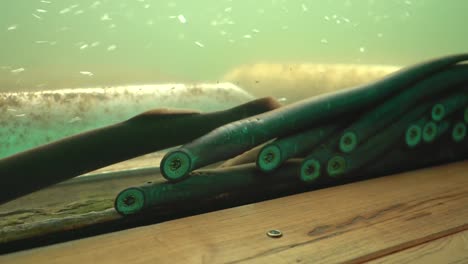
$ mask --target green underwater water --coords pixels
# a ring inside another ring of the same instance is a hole
[[[407,65],[432,57],[468,51],[468,31],[466,24],[467,1],[461,0],[446,1],[434,0],[206,0],[199,1],[183,0],[5,0],[0,3],[0,91],[31,90],[70,87],[160,82],[215,81],[232,68],[245,64],[261,62],[272,62],[349,63]]]
[[[468,30],[466,26],[467,0],[415,0],[132,0],[5,0],[0,3],[0,177],[3,181],[0,190],[0,214],[13,216],[2,223],[15,228],[7,235],[13,240],[68,231],[113,220],[107,209],[114,206],[123,215],[132,214],[156,205],[162,216],[177,217],[186,213],[177,203],[187,204],[189,214],[212,210],[222,201],[229,207],[290,194],[467,158],[468,93],[468,65],[453,65],[468,59],[468,55],[446,58],[408,70],[370,86],[279,108],[281,104],[294,103],[293,94],[300,99],[311,97],[302,91],[332,84],[369,80],[376,75],[377,65],[404,66],[454,53],[468,53]],[[255,87],[222,83],[233,70],[255,71],[255,67],[241,67],[254,64],[267,69],[254,77]],[[320,71],[321,63],[353,65],[351,70],[332,65],[327,73],[334,78],[302,78]],[[239,107],[215,113],[171,112],[159,108],[186,108],[209,112],[235,106]],[[25,197],[21,196],[89,172],[85,177]],[[42,93],[9,93],[16,91],[32,91],[97,86],[106,88],[46,91]],[[256,86],[276,98],[254,101]],[[286,97],[274,95],[273,85],[289,90]],[[116,85],[168,83],[181,84],[161,85],[110,87]],[[119,166],[102,168],[135,157],[141,158]],[[57,226],[46,225],[46,218],[59,219]],[[157,156],[141,156],[155,151],[170,152]],[[255,148],[266,142],[270,143],[256,155]],[[155,173],[155,166],[161,166],[160,173]],[[369,67],[359,67],[354,64],[373,65]],[[69,224],[70,219],[81,225]]]

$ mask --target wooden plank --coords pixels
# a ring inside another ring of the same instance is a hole
[[[468,231],[465,231],[437,239],[411,248],[368,262],[373,264],[382,263],[393,263],[397,264],[410,263],[414,264],[439,263],[468,263]]]
[[[301,194],[263,202],[128,230],[2,256],[0,262],[25,263],[81,263],[98,261],[103,263],[302,263],[359,262],[378,258],[442,237],[468,229],[468,161],[400,174]],[[271,229],[280,229],[284,235],[278,239],[269,238],[264,234]]]

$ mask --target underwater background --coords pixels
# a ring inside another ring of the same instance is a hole
[[[183,82],[217,81],[228,71],[241,65],[256,63],[339,63],[392,65],[403,66],[446,54],[466,52],[468,45],[468,30],[466,26],[466,12],[468,8],[468,1],[460,0],[445,1],[435,0],[249,0],[205,0],[201,1],[183,0],[171,1],[135,0],[6,0],[0,3],[0,91],[38,90],[102,85]]]

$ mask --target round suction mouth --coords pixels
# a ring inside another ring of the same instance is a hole
[[[144,194],[142,190],[138,188],[133,187],[124,190],[118,194],[115,200],[114,206],[118,213],[124,215],[128,215],[136,213],[142,210],[145,204],[145,198]]]
[[[305,182],[312,182],[316,180],[321,174],[321,166],[319,161],[315,159],[307,159],[302,163],[300,173],[300,179]]]
[[[414,125],[409,126],[407,130],[406,131],[405,138],[406,144],[410,147],[414,147],[420,143],[421,142],[422,134],[421,127],[417,125],[413,124]]]
[[[258,155],[257,160],[257,165],[259,169],[265,172],[273,171],[274,170],[281,165],[281,151],[279,147],[273,144],[265,146]]]
[[[433,120],[436,121],[440,121],[444,118],[445,114],[445,109],[444,105],[440,104],[435,104],[432,108],[431,115]]]
[[[179,150],[170,152],[165,155],[161,162],[160,170],[163,177],[169,181],[174,182],[179,181],[183,179],[188,176],[191,171],[191,160],[190,156],[186,152]]]
[[[345,132],[340,139],[339,146],[340,150],[345,153],[348,153],[354,150],[356,147],[358,143],[358,141],[356,133],[349,131],[347,132]]]
[[[434,122],[430,121],[424,125],[422,133],[422,137],[424,142],[429,143],[434,141],[438,133],[438,129],[436,124]]]
[[[459,142],[463,140],[465,138],[466,134],[466,126],[463,122],[459,122],[455,124],[452,131],[452,138],[455,142]]]
[[[347,167],[345,158],[341,156],[333,156],[328,162],[327,167],[327,171],[328,175],[332,177],[336,177],[342,174],[346,171],[346,167]]]

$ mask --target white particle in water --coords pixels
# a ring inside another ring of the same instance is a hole
[[[65,14],[71,11],[75,8],[79,6],[80,5],[74,4],[76,5],[73,5],[69,7],[63,9],[59,11],[59,14]]]
[[[75,117],[69,120],[68,123],[73,123],[78,122],[82,120],[80,117],[76,116]]]
[[[87,48],[88,46],[88,44],[84,44],[80,46],[80,50],[83,50]]]
[[[252,38],[252,36],[248,34],[247,34],[243,36],[243,38],[250,39]]]
[[[147,4],[143,7],[146,9],[147,9],[151,6],[148,4]]]
[[[378,33],[377,36],[378,37],[380,38],[383,37],[383,33]]]
[[[33,13],[32,16],[33,16],[38,19],[43,19],[38,15]]]
[[[110,24],[109,27],[109,29],[112,29],[116,27],[116,25],[114,24]]]
[[[12,25],[7,28],[7,31],[16,30],[18,26],[19,25],[14,24],[16,25]]]
[[[93,2],[90,6],[90,8],[96,8],[102,3],[100,1],[97,1]]]
[[[180,13],[177,17],[180,23],[185,24],[187,21],[185,17],[181,14]]]
[[[308,11],[308,9],[306,5],[304,4],[301,5],[303,11],[306,12]]]
[[[116,49],[118,47],[115,45],[112,45],[108,46],[107,50],[110,51],[112,51]]]
[[[53,3],[50,1],[42,0],[39,2],[47,4]]]
[[[204,46],[205,45],[200,42],[196,41],[194,43],[198,46],[203,48]]]
[[[112,20],[109,15],[109,14],[106,13],[101,16],[101,21],[105,21]]]
[[[48,10],[40,9],[36,9],[37,12],[42,13],[46,13],[47,11]]]
[[[324,19],[328,21],[330,20],[330,17],[326,16],[324,16]]]
[[[324,38],[323,37],[320,41],[321,43],[326,44],[328,43],[328,40]]]
[[[360,47],[359,50],[361,53],[365,52],[365,48],[364,47]]]
[[[17,117],[23,117],[27,115],[23,113],[24,114],[20,114],[14,115]]]
[[[99,43],[101,42],[95,41],[97,42],[93,42],[91,45],[91,47],[96,47],[101,44]]]
[[[11,73],[16,74],[20,73],[26,70],[23,68],[19,68],[11,70]]]
[[[90,77],[94,75],[92,72],[88,71],[80,71],[80,74],[87,76],[91,76]]]
[[[228,7],[224,9],[224,12],[231,12],[232,11],[232,7]]]
[[[72,10],[68,7],[66,8],[65,8],[59,11],[59,14],[65,14],[71,11]]]
[[[84,11],[82,10],[77,10],[74,14],[74,15],[78,15],[84,13]]]
[[[252,32],[257,33],[261,32],[257,29],[252,29]]]
[[[221,36],[222,35],[226,35],[228,33],[225,31],[220,31]]]

